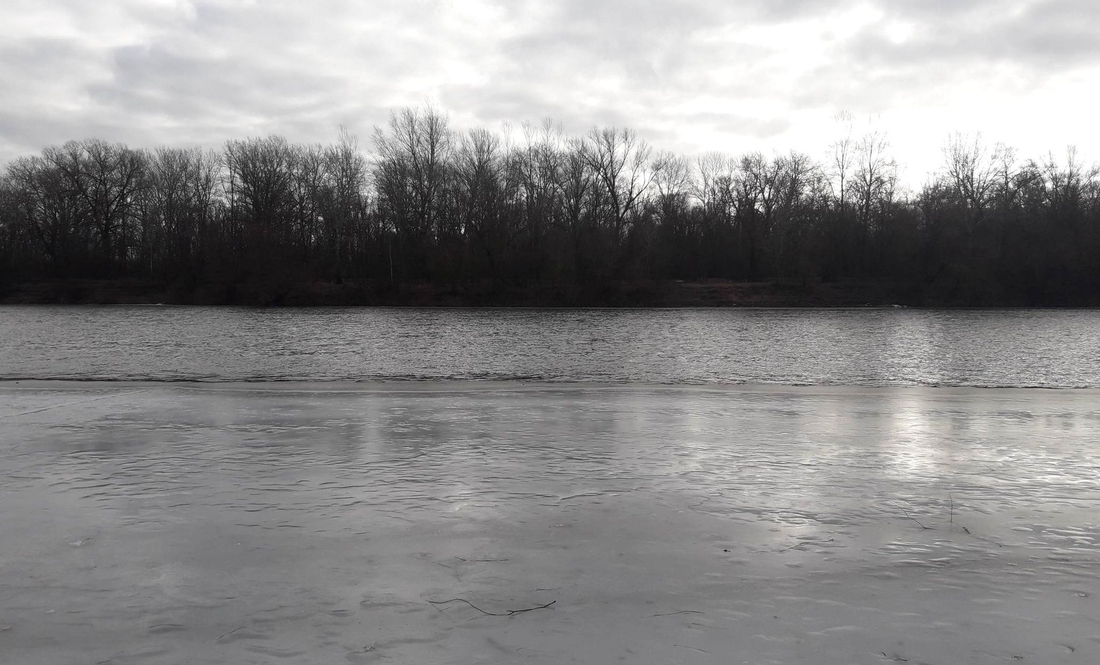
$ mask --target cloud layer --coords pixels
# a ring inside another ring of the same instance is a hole
[[[342,124],[364,137],[395,108],[433,101],[449,112],[457,127],[554,118],[574,133],[596,124],[629,125],[658,147],[683,152],[800,148],[814,155],[837,134],[833,115],[847,109],[857,118],[874,118],[889,131],[901,161],[916,161],[918,171],[933,165],[944,136],[952,130],[985,130],[986,135],[1033,151],[1076,142],[1088,156],[1100,141],[1089,93],[1100,81],[1100,6],[1093,0],[906,0],[826,3],[808,0],[675,0],[642,4],[626,0],[375,0],[367,4],[343,0],[118,0],[107,4],[77,0],[7,0],[0,35],[0,162],[73,138],[94,136],[135,145],[218,145],[231,138],[279,132],[296,141],[330,142]]]

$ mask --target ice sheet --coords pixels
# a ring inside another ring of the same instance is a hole
[[[0,662],[9,663],[659,663],[1100,663],[1100,472],[1100,391],[600,386],[446,383],[378,385],[187,385],[12,382],[0,384]]]

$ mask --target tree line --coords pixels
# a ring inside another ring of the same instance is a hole
[[[221,151],[171,148],[140,150],[95,139],[72,141],[8,163],[0,176],[0,285],[39,280],[141,278],[192,289],[204,284],[255,286],[272,302],[295,284],[361,282],[389,289],[411,284],[563,287],[585,292],[615,284],[678,280],[771,281],[795,286],[850,281],[898,284],[955,304],[1100,304],[1100,176],[1068,150],[1066,158],[1019,159],[1012,149],[956,134],[945,142],[941,172],[916,192],[900,190],[897,163],[883,134],[843,132],[822,161],[798,152],[777,155],[708,153],[693,159],[655,150],[632,130],[606,126],[572,137],[549,121],[517,131],[453,130],[444,112],[428,107],[396,110],[385,127],[376,128],[366,153],[346,131],[332,145],[293,144],[279,136],[228,141]]]

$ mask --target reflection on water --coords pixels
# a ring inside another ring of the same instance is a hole
[[[677,622],[664,633],[642,622],[657,617],[712,622],[707,652],[722,654],[757,637],[786,634],[771,617],[796,617],[798,634],[830,649],[853,648],[842,633],[828,641],[837,616],[889,639],[963,654],[972,644],[1004,645],[1004,627],[1044,631],[1032,621],[971,605],[975,601],[1044,609],[1072,639],[1094,629],[1095,606],[1072,605],[1097,584],[1100,484],[1093,462],[1100,426],[1096,391],[802,388],[593,387],[465,383],[364,388],[163,386],[121,387],[89,383],[50,388],[4,386],[0,417],[0,639],[0,649],[24,662],[130,661],[199,662],[370,662],[379,655],[401,662],[453,662],[456,652],[494,658],[464,636],[531,629],[517,645],[541,654],[534,662],[581,662],[604,642],[562,639],[596,629],[664,649],[695,630]],[[555,603],[553,612],[526,623],[490,623],[468,607],[442,607],[429,601],[466,597],[497,610]],[[943,625],[913,624],[916,617],[965,617],[966,632],[944,638]],[[768,641],[756,662],[790,662],[791,653]],[[807,611],[808,597],[830,604],[825,614]],[[1031,646],[1035,634],[1007,640]],[[1095,645],[1072,640],[1075,649],[1095,651]]]
[[[494,513],[526,514],[532,507],[515,499],[530,496],[557,506],[566,495],[646,493],[670,502],[708,498],[708,508],[758,516],[797,505],[799,513],[818,521],[854,511],[879,518],[889,507],[871,499],[875,494],[911,496],[917,503],[940,502],[952,488],[968,485],[977,495],[983,483],[996,484],[1001,502],[1025,506],[1049,499],[1052,484],[1096,489],[1089,448],[1100,438],[1100,419],[1088,393],[1051,393],[1053,400],[1071,400],[1070,408],[1045,409],[1041,392],[991,393],[956,403],[951,392],[903,388],[869,391],[782,391],[631,388],[389,391],[304,393],[292,390],[112,389],[91,386],[84,392],[107,394],[77,409],[63,408],[4,418],[8,445],[16,461],[4,469],[9,476],[47,479],[61,496],[159,513],[171,505],[215,507],[253,493],[280,505],[268,518],[311,520],[306,512],[346,521],[347,511],[321,509],[397,504],[406,517],[436,513],[441,504],[470,501],[471,517],[492,504]],[[34,404],[34,394],[14,391],[12,400]],[[348,496],[336,497],[323,483],[341,484]],[[279,488],[295,490],[291,500],[278,495]]]
[[[164,307],[0,307],[0,378],[71,378],[179,380],[267,380],[488,379],[638,383],[1021,386],[1100,387],[1100,312],[1073,310],[770,310],[324,309],[288,310]]]

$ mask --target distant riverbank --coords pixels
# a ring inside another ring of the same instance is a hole
[[[109,280],[69,279],[32,281],[0,287],[0,304],[143,304],[289,306],[598,307],[874,307],[897,306],[938,307],[1098,306],[1100,300],[1059,302],[1033,301],[1019,296],[954,289],[950,285],[871,282],[810,283],[703,281],[652,281],[618,282],[592,286],[552,284],[496,285],[485,282],[458,284],[408,283],[394,285],[382,280],[312,281],[279,286],[253,283],[223,283],[169,284],[152,280],[122,279]]]

